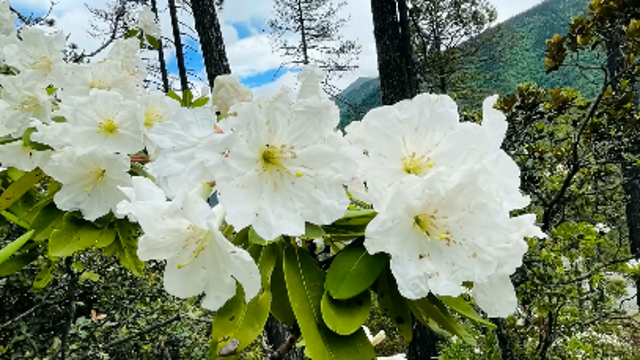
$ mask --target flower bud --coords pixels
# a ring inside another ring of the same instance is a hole
[[[241,102],[249,102],[253,100],[253,96],[252,92],[241,84],[235,76],[229,75],[222,75],[215,78],[213,94],[213,103],[223,116],[227,116],[230,108],[234,105]]]

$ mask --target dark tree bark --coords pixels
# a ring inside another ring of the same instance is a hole
[[[208,79],[210,87],[213,88],[215,78],[220,75],[231,73],[229,62],[227,57],[226,50],[219,20],[217,14],[215,0],[191,0],[191,5],[195,23],[196,30],[198,34]]]
[[[379,75],[382,97],[382,103],[385,105],[391,105],[403,100],[411,97],[412,92],[410,88],[412,81],[409,81],[406,67],[406,63],[401,48],[402,40],[396,0],[372,0],[371,5],[374,28],[374,34],[376,42]]]
[[[161,35],[158,39],[158,56],[161,75],[162,82],[163,86],[163,90],[166,94],[169,90],[169,84],[168,73],[166,65],[166,62],[164,54],[164,49]],[[159,21],[157,6],[157,0],[151,0],[151,9],[155,16],[158,21]]]
[[[176,4],[175,0],[168,0],[169,11],[171,19],[173,34],[175,48],[181,86],[181,90],[184,91],[189,90],[189,84],[188,80],[186,67],[185,63],[183,47],[181,39],[179,20],[178,20]]]
[[[407,0],[397,0],[398,7],[400,34],[400,51],[405,67],[407,82],[408,86],[407,91],[408,98],[414,98],[418,93],[418,81],[415,62],[413,57],[412,36],[410,28],[409,13],[407,4]]]

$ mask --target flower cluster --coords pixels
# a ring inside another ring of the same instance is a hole
[[[187,108],[160,92],[145,88],[146,68],[139,55],[139,38],[117,40],[105,60],[91,64],[68,64],[64,58],[65,36],[61,33],[50,34],[38,28],[22,27],[19,38],[13,29],[0,28],[0,61],[7,66],[0,80],[3,90],[0,97],[0,165],[27,171],[39,167],[63,185],[53,200],[63,211],[80,211],[89,222],[111,213],[138,223],[144,233],[137,247],[141,260],[166,260],[165,287],[169,293],[185,298],[205,292],[204,306],[215,311],[236,293],[236,281],[243,287],[247,301],[258,294],[262,282],[258,268],[247,251],[230,243],[220,228],[231,226],[237,231],[249,227],[265,241],[305,235],[307,224],[330,225],[343,217],[351,202],[350,195],[373,206],[377,215],[366,228],[364,244],[371,255],[382,252],[391,255],[391,268],[401,294],[408,299],[422,299],[429,294],[459,296],[465,283],[472,282],[476,302],[491,316],[506,316],[516,309],[515,293],[508,276],[519,266],[526,248],[525,236],[544,236],[536,226],[533,214],[511,218],[510,211],[527,206],[530,200],[519,193],[519,168],[500,148],[507,126],[503,115],[493,108],[494,98],[485,101],[483,125],[460,122],[455,102],[447,96],[425,95],[371,111],[363,121],[350,125],[345,136],[338,128],[339,110],[319,87],[324,75],[317,67],[307,66],[299,74],[300,89],[296,96],[286,89],[271,97],[257,99],[232,76],[219,77],[212,92],[213,106]],[[138,25],[145,34],[156,36],[157,26],[150,10],[141,11]],[[0,2],[0,19],[11,18],[7,2]],[[206,201],[216,191],[220,204],[212,209]],[[131,162],[141,157],[147,162],[143,171]]]

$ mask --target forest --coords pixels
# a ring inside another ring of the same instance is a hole
[[[348,2],[332,0],[273,0],[272,18],[264,23],[271,50],[283,60],[280,70],[296,74],[298,87],[259,97],[235,76],[222,17],[235,0],[112,0],[85,5],[92,16],[86,23],[99,46],[85,50],[69,40],[50,13],[27,13],[19,0],[0,0],[0,359],[404,360],[640,359],[640,108],[640,0],[546,0],[501,23],[491,0],[370,0],[378,77],[361,77],[344,89],[335,84],[356,71],[367,45],[348,32]],[[203,64],[201,73],[193,69],[194,56]]]

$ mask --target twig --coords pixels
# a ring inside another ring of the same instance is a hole
[[[40,302],[28,310],[14,318],[8,321],[1,325],[0,326],[0,330],[10,326],[15,323],[27,316],[28,316],[46,304],[48,299],[55,291],[59,290],[62,286],[58,286],[52,290],[47,293]]]
[[[287,354],[294,348],[297,341],[300,335],[300,328],[296,322],[291,330],[291,333],[283,344],[280,345],[277,350],[272,353],[269,358],[271,360],[280,360],[284,359]]]
[[[65,360],[68,346],[68,340],[71,327],[75,318],[76,308],[76,289],[78,282],[78,277],[75,273],[72,267],[72,258],[70,257],[66,259],[67,270],[70,277],[69,285],[68,302],[68,313],[64,331],[62,335],[60,352],[60,356],[61,360]]]

